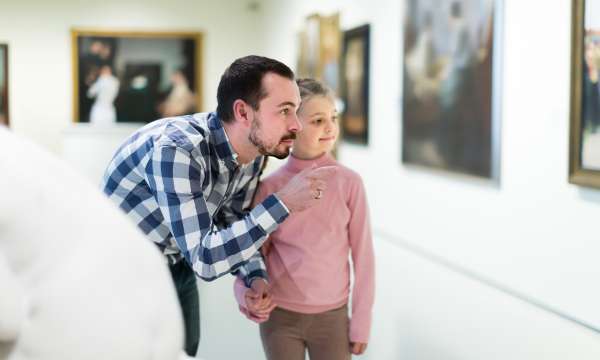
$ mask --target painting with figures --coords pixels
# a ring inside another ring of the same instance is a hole
[[[72,33],[74,73],[74,121],[102,125],[117,123],[147,123],[160,118],[191,113],[201,110],[201,33],[155,32],[126,32],[79,30],[74,29]]]
[[[494,69],[496,60],[495,0],[408,0],[404,28],[402,127],[402,159],[404,163],[439,169],[457,173],[492,179],[497,177],[498,141],[496,131],[499,119],[495,114],[494,107],[499,91],[495,91]]]

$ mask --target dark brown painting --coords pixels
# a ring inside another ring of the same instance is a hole
[[[9,116],[8,87],[8,46],[5,44],[0,44],[0,125],[9,126]]]
[[[369,130],[369,41],[370,28],[368,24],[360,27],[344,32],[343,50],[341,62],[342,68],[340,93],[342,101],[344,105],[342,117],[342,135],[345,140],[366,145],[368,144]]]

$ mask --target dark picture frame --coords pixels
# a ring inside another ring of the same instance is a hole
[[[599,81],[600,69],[598,65],[600,61],[600,15],[597,15],[598,20],[593,24],[588,23],[588,6],[593,2],[596,9],[600,8],[600,0],[572,0],[572,46],[570,124],[569,175],[569,182],[574,184],[591,187],[600,188],[600,85]]]
[[[500,144],[501,48],[502,0],[456,0],[440,2],[429,0],[408,0],[403,28],[404,40],[404,49],[402,65],[402,96],[401,157],[402,163],[437,170],[500,182]]]
[[[98,124],[127,123],[147,123],[160,118],[202,111],[202,32],[192,32],[127,31],[98,29],[72,29],[73,87],[73,121],[78,122]]]
[[[9,61],[8,52],[8,44],[0,44],[0,124],[8,127],[10,123],[9,100],[9,70],[8,59]]]
[[[340,95],[342,101],[344,105],[341,124],[342,136],[344,140],[364,145],[368,145],[369,137],[369,90],[370,42],[370,25],[366,24],[349,30],[344,32],[343,37],[343,48],[341,60]]]

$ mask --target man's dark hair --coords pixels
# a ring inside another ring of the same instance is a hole
[[[271,72],[294,81],[294,73],[288,66],[276,60],[260,56],[250,55],[236,60],[227,68],[222,76],[218,87],[217,96],[217,114],[223,122],[229,122],[234,119],[233,110],[233,104],[237,99],[241,99],[258,111],[259,101],[268,95],[262,87],[262,79],[266,74]]]

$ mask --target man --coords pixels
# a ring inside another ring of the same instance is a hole
[[[291,212],[303,210],[318,201],[326,186],[325,178],[332,175],[333,169],[322,168],[301,173],[287,186],[246,213],[251,202],[266,155],[284,158],[288,156],[295,134],[302,128],[295,113],[300,103],[300,97],[293,73],[287,66],[275,60],[257,56],[248,56],[234,61],[222,76],[217,93],[218,106],[216,113],[206,113],[162,119],[149,124],[130,136],[118,150],[107,169],[103,181],[104,192],[124,210],[147,236],[156,243],[168,260],[184,316],[186,336],[185,351],[192,356],[196,353],[200,335],[199,304],[195,275],[209,281],[236,269],[246,281],[246,285],[255,289],[264,308],[265,282],[267,275],[258,250],[267,237]]]

